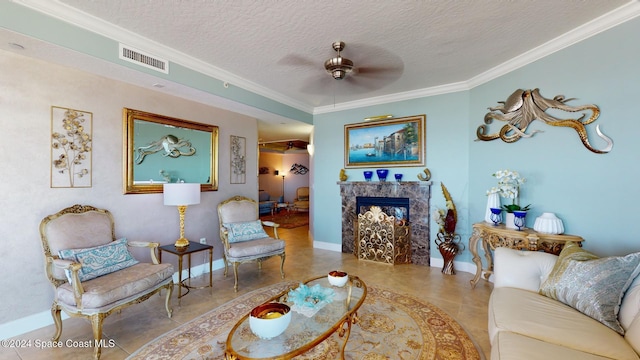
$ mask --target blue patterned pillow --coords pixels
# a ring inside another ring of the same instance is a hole
[[[91,248],[79,249],[67,249],[58,251],[60,258],[81,263],[82,267],[79,272],[79,277],[80,281],[85,281],[123,269],[134,265],[138,263],[128,251],[126,238],[122,238],[105,245]],[[67,277],[70,283],[72,282],[70,271],[67,271]]]
[[[624,336],[624,330],[618,320],[618,314],[623,295],[640,271],[640,253],[634,253],[621,257],[612,257],[598,258],[594,255],[580,248],[577,244],[568,243],[562,251],[554,268],[546,281],[542,285],[540,289],[541,294],[559,301],[602,323]]]
[[[260,220],[256,220],[254,221],[244,222],[228,223],[224,223],[223,226],[228,229],[228,239],[230,243],[239,242],[269,237],[269,235],[265,232]]]

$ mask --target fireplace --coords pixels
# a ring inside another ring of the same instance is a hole
[[[371,206],[379,206],[385,214],[396,217],[396,221],[403,223],[409,222],[410,201],[409,198],[374,197],[366,196],[358,196],[356,199],[356,214],[364,214],[365,212],[370,210]]]
[[[374,205],[386,207],[385,213],[390,210],[394,212],[393,217],[397,211],[403,212],[406,208],[406,221],[410,224],[411,232],[411,259],[414,264],[430,265],[430,251],[429,230],[430,216],[429,212],[431,181],[408,181],[406,182],[338,182],[342,200],[342,252],[355,254],[354,240],[357,235],[357,217],[362,208]]]

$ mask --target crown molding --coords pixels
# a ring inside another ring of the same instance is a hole
[[[219,68],[152,40],[69,6],[56,0],[12,0],[26,7],[89,31],[148,53],[165,59],[218,80],[222,83],[227,83],[280,103],[311,114],[313,111],[313,107],[250,81],[225,70]]]
[[[640,0],[633,0],[628,3],[524,53],[513,58],[465,81],[370,98],[326,106],[315,107],[291,98],[224,70],[211,65],[180,52],[71,7],[56,0],[13,0],[14,2],[63,21],[161,57],[216,79],[296,109],[312,114],[321,114],[378,105],[388,103],[469,90],[520,68],[639,16],[640,12]]]

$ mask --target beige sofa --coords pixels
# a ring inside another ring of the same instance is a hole
[[[620,305],[610,309],[616,312],[619,323],[624,330],[622,335],[595,319],[586,315],[570,306],[539,293],[540,288],[547,285],[546,280],[555,276],[552,270],[557,269],[556,262],[561,263],[558,256],[539,252],[518,251],[506,248],[497,248],[495,252],[494,281],[494,288],[489,301],[489,332],[492,360],[549,360],[560,359],[564,360],[577,359],[583,360],[598,359],[639,359],[640,347],[640,280],[636,270],[630,274],[626,284],[628,290],[621,292],[622,299]],[[583,305],[594,305],[601,294],[616,293],[606,284],[596,291],[596,296],[589,295],[594,289],[589,280],[579,279],[571,286],[587,297],[583,299]]]

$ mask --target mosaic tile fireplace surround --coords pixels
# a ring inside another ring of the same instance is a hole
[[[342,201],[342,252],[354,254],[355,246],[357,216],[361,209],[357,209],[358,204],[363,209],[362,203],[384,207],[392,207],[396,202],[401,209],[408,199],[409,207],[406,215],[411,225],[411,233],[412,263],[422,265],[430,265],[430,243],[429,238],[431,182],[416,181],[398,182],[338,182]],[[380,204],[375,203],[376,198],[381,199]]]

